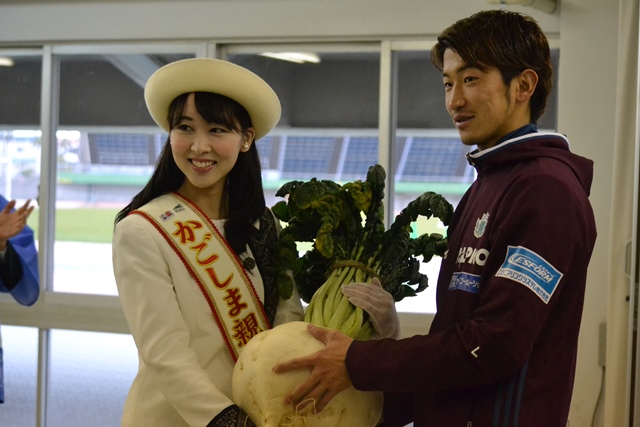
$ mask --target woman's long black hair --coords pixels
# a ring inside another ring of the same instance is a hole
[[[256,145],[254,140],[247,152],[241,152],[234,167],[228,174],[226,187],[228,198],[228,218],[225,224],[225,235],[228,242],[237,254],[245,253],[254,222],[264,213],[266,205],[262,184],[260,160]],[[186,177],[178,167],[173,157],[169,136],[166,141],[153,173],[149,181],[130,203],[117,214],[115,220],[116,224],[123,219],[132,211],[162,195],[178,190]],[[195,105],[200,115],[210,123],[217,123],[244,134],[252,125],[251,119],[245,108],[235,101],[222,95],[204,92],[196,92],[194,97]],[[181,95],[174,100],[169,108],[168,119],[171,129],[178,125],[189,94]]]

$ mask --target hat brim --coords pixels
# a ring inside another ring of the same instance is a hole
[[[169,133],[170,127],[167,119],[170,105],[175,98],[185,93],[198,92],[208,92],[223,95],[236,101],[246,109],[251,119],[256,135],[256,140],[268,134],[279,121],[281,114],[281,107],[278,97],[270,86],[261,78],[252,72],[238,65],[226,61],[206,58],[191,58],[170,63],[157,70],[148,80],[145,86],[144,97],[149,112],[154,121],[163,129]]]

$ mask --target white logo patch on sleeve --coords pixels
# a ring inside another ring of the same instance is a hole
[[[527,287],[532,290],[546,305],[554,292],[563,274],[543,258],[534,252],[524,247],[518,246],[509,246],[504,262],[496,274],[497,277],[503,277],[514,281]]]

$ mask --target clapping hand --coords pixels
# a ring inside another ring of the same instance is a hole
[[[13,210],[16,204],[16,200],[9,201],[5,207],[0,212],[0,251],[6,249],[7,241],[21,232],[26,225],[27,219],[35,207],[30,205],[31,201],[29,198],[24,205],[15,210]]]

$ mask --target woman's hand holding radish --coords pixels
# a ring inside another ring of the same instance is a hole
[[[395,302],[391,294],[384,289],[377,278],[373,278],[370,283],[354,283],[343,286],[342,292],[352,304],[363,309],[369,315],[369,319],[374,327],[375,336],[371,338],[391,338],[398,339],[400,332],[400,327],[398,315],[395,306]]]

